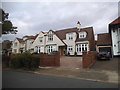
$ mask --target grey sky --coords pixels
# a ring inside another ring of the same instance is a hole
[[[2,7],[5,11],[6,12],[10,14],[9,17],[9,21],[10,19],[13,23],[13,25],[18,27],[18,34],[14,35],[3,35],[3,40],[7,39],[12,40],[16,39],[14,38],[16,37],[20,37],[20,38],[25,35],[34,35],[40,32],[41,31],[47,31],[51,29],[55,30],[59,30],[67,28],[75,27],[77,26],[76,24],[79,20],[82,26],[80,27],[86,27],[93,26],[95,35],[96,34],[101,33],[106,33],[108,30],[108,24],[112,21],[118,17],[118,3],[116,2],[3,2],[2,5]]]

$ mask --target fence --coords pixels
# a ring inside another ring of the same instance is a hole
[[[38,65],[43,66],[60,66],[60,54],[61,53],[57,52],[53,54],[45,54],[41,53],[37,54],[32,54],[35,56],[36,56],[40,58],[40,64]]]
[[[95,60],[96,62],[97,52],[95,51],[89,51],[87,52],[83,52],[82,61],[82,66],[83,68],[87,68],[94,64]]]

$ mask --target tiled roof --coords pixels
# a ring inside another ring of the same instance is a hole
[[[118,18],[111,22],[110,24],[115,24],[120,23],[120,17],[118,17]]]
[[[101,33],[103,34],[98,34],[97,37],[97,45],[104,45],[102,46],[107,45],[111,45],[111,38],[109,33]]]
[[[89,40],[91,36],[93,33],[93,28],[92,27],[82,28],[81,28],[79,32],[77,27],[73,27],[75,28],[70,28],[61,30],[55,31],[55,34],[62,40],[66,39],[66,33],[75,32],[77,33],[77,37],[76,42],[79,41]],[[83,39],[81,39],[78,37],[78,33],[81,31],[86,31],[87,33],[87,37]]]
[[[27,35],[22,38],[27,37],[26,41],[27,40],[30,39],[34,39],[35,40],[38,35],[37,33],[35,36],[27,36]]]
[[[60,30],[55,31],[55,34],[62,40],[64,40],[66,37],[66,33],[75,32],[77,32],[77,28],[75,27],[76,28],[71,28]]]
[[[20,43],[24,43],[24,40],[20,38],[16,38]]]
[[[78,33],[84,31],[88,34],[87,35],[85,38],[79,38],[79,35],[77,35],[77,37],[76,42],[81,41],[90,41],[92,36],[93,37],[94,37],[93,28],[94,27],[88,27],[86,28],[81,28],[79,32],[78,30]]]

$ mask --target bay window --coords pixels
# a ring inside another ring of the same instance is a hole
[[[77,44],[76,47],[76,51],[79,52],[88,51],[88,44],[86,43],[80,43],[82,44]]]

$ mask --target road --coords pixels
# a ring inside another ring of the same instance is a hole
[[[19,72],[11,71],[3,70],[2,73],[2,79],[3,77],[2,84],[2,88],[118,88],[118,85],[116,84],[109,83],[97,82],[84,80],[69,78],[63,77],[53,76],[47,75],[37,74],[26,72]]]

